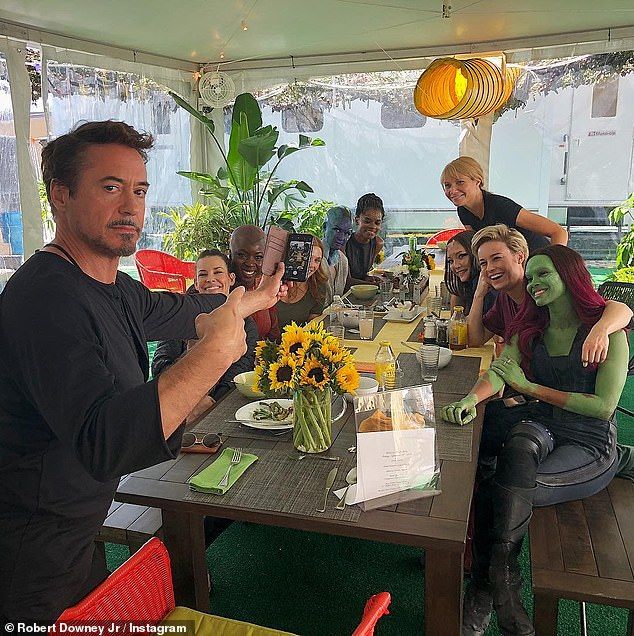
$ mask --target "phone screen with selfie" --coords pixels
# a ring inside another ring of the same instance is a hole
[[[289,237],[285,261],[285,280],[303,282],[307,280],[313,245],[314,237],[308,234],[291,233]]]

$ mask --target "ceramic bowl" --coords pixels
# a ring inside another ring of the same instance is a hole
[[[378,392],[378,383],[374,377],[360,376],[359,386],[356,391],[357,396],[369,395]],[[354,396],[349,393],[345,393],[345,397],[348,402],[353,402]]]
[[[375,297],[379,289],[377,285],[367,284],[360,284],[358,285],[354,285],[350,287],[351,292],[357,299],[362,300],[369,300]]]
[[[255,371],[250,371],[239,374],[233,378],[233,383],[234,381],[237,390],[246,397],[253,398],[261,398],[265,395],[259,391],[255,391],[253,388],[253,384],[255,376]]]
[[[439,358],[439,369],[446,367],[449,363],[452,357],[452,351],[449,349],[444,347],[440,347]],[[421,363],[421,350],[419,349],[416,353],[416,357],[419,363]]]

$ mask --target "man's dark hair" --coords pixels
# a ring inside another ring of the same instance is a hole
[[[360,198],[357,203],[355,217],[358,219],[365,210],[379,210],[381,213],[381,217],[384,218],[385,212],[384,213],[383,201],[375,193],[367,193]]]
[[[86,149],[91,145],[100,144],[117,144],[127,146],[138,151],[143,160],[147,163],[147,155],[146,151],[152,148],[154,141],[151,134],[139,132],[126,123],[111,120],[103,121],[89,122],[79,125],[68,133],[57,138],[46,145],[42,152],[42,172],[47,194],[50,202],[50,190],[52,181],[56,180],[68,186],[71,195],[76,187]]]

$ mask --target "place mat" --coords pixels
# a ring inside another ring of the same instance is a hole
[[[454,355],[447,366],[439,370],[437,382],[432,383],[434,387],[444,393],[460,394],[463,398],[472,388],[479,376],[481,357],[458,356]],[[400,367],[404,373],[405,385],[410,386],[422,384],[420,366],[415,353],[402,353],[397,357]]]
[[[192,432],[199,433],[216,433],[221,434],[223,439],[233,437],[258,440],[285,441],[292,439],[292,428],[285,430],[265,430],[252,428],[238,422],[229,422],[222,420],[212,420],[207,417],[192,428]]]
[[[384,319],[376,315],[374,316],[373,327],[372,340],[374,340],[378,334],[381,329],[385,326],[386,322]],[[351,328],[345,327],[345,340],[356,340],[361,341],[360,335],[358,332],[358,327],[356,332],[351,332]],[[323,322],[325,329],[328,330],[329,326],[329,317],[326,317]]]
[[[473,423],[461,426],[447,422],[441,418],[441,408],[453,402],[460,400],[464,395],[440,393],[435,393],[434,397],[436,434],[438,457],[442,460],[465,461],[470,462],[472,458]]]
[[[331,462],[309,456],[302,460],[291,459],[290,456],[299,454],[290,447],[281,448],[259,445],[255,442],[245,450],[258,456],[259,460],[249,468],[225,495],[212,495],[190,491],[185,494],[184,499],[190,501],[201,501],[212,504],[228,505],[232,507],[302,515],[319,518],[356,522],[361,514],[359,506],[348,506],[343,510],[335,510],[338,500],[331,491],[347,486],[345,478],[349,470],[356,466],[356,453],[338,452],[339,462]],[[336,466],[338,470],[337,476],[328,498],[325,513],[320,513],[315,509],[322,506],[326,479],[331,469]]]
[[[210,433],[222,434],[222,438],[235,437],[246,439],[277,441],[292,441],[292,428],[285,430],[268,430],[256,429],[235,421],[229,422],[234,419],[236,411],[242,406],[257,400],[244,397],[238,391],[234,391],[221,401],[201,420],[191,428],[191,432],[203,434]],[[345,413],[338,421],[333,424],[333,432],[337,432],[346,418]],[[342,406],[338,398],[335,402],[336,413],[339,413]]]
[[[418,337],[419,333],[423,330],[425,317],[424,315],[416,324],[412,331],[412,332],[407,340],[409,342],[419,342]]]

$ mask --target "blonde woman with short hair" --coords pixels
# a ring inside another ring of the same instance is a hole
[[[465,228],[477,231],[485,227],[501,223],[520,231],[525,237],[531,252],[550,243],[567,245],[568,237],[566,230],[552,220],[524,209],[521,205],[506,197],[487,191],[484,187],[484,177],[482,168],[476,160],[467,156],[462,156],[447,164],[441,173],[441,182],[445,195],[457,208],[458,215]]]

